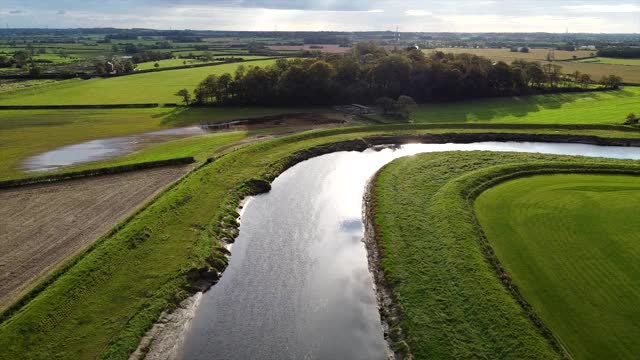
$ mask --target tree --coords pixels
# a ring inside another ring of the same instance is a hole
[[[377,106],[381,109],[384,115],[388,115],[394,112],[396,102],[392,99],[387,97],[381,97],[376,100],[376,102]]]
[[[527,47],[522,47],[520,50],[521,53],[529,53],[530,51],[531,50]]]
[[[42,70],[36,65],[32,62],[31,66],[29,70],[29,75],[33,78],[38,78],[41,76]]]
[[[404,119],[410,119],[412,113],[416,112],[417,105],[413,98],[405,95],[401,95],[398,99],[396,103],[396,111],[399,116]]]
[[[182,97],[183,101],[185,105],[189,105],[191,101],[191,95],[188,89],[181,89],[174,95],[177,96]]]
[[[634,113],[630,113],[626,118],[625,125],[638,125],[640,122],[640,118],[635,115]]]
[[[161,65],[157,62],[155,63],[154,64],[154,68],[159,68],[160,66]]]
[[[592,83],[592,79],[590,75],[588,74],[581,74],[579,77],[578,81],[581,85],[584,88],[588,87],[588,85]]]

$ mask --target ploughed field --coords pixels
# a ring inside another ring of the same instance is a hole
[[[137,208],[167,186],[188,172],[189,166],[176,166],[121,174],[104,176],[46,184],[19,187],[0,190],[0,257],[0,309],[4,309],[21,294],[26,292],[49,272],[61,264],[71,256],[82,251]]]
[[[575,359],[632,359],[640,353],[640,239],[640,177],[608,175],[548,175],[524,178],[503,183],[484,192],[476,201],[475,208],[480,223],[497,256],[524,296]]]

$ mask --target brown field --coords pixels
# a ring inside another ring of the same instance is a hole
[[[586,63],[570,61],[557,61],[553,63],[562,66],[564,73],[571,73],[578,71],[591,75],[594,80],[599,80],[602,76],[613,75],[621,76],[625,82],[634,83],[640,83],[640,71],[634,67],[621,65],[599,64]],[[485,49],[443,48],[435,50],[423,50],[427,53],[435,51],[442,51],[446,53],[470,53],[499,61],[510,63],[515,60],[521,59],[531,61],[539,61],[546,64],[548,49],[531,49],[529,53],[513,53],[508,49]],[[574,55],[580,58],[589,56],[594,51],[573,51],[575,52],[555,50],[555,56],[556,60],[572,60]]]
[[[14,188],[0,190],[0,259],[0,310],[5,308],[35,285],[36,281],[42,278],[70,257],[80,252],[162,190],[185,174],[190,166],[177,166],[128,173]]]

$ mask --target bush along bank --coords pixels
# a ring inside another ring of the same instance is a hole
[[[613,160],[531,154],[467,152],[423,154],[396,160],[384,167],[374,180],[367,209],[374,236],[369,242],[376,244],[382,257],[381,266],[384,277],[376,276],[378,291],[390,291],[391,302],[382,311],[390,326],[389,338],[397,357],[436,358],[503,357],[514,358],[559,358],[568,357],[563,348],[520,294],[494,255],[475,218],[472,202],[483,190],[496,184],[516,177],[553,173],[571,173],[640,174],[640,168],[635,161]]]

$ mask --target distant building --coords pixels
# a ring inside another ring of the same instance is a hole
[[[588,45],[586,46],[581,46],[576,49],[581,50],[593,51],[597,50],[597,49],[595,45]]]

